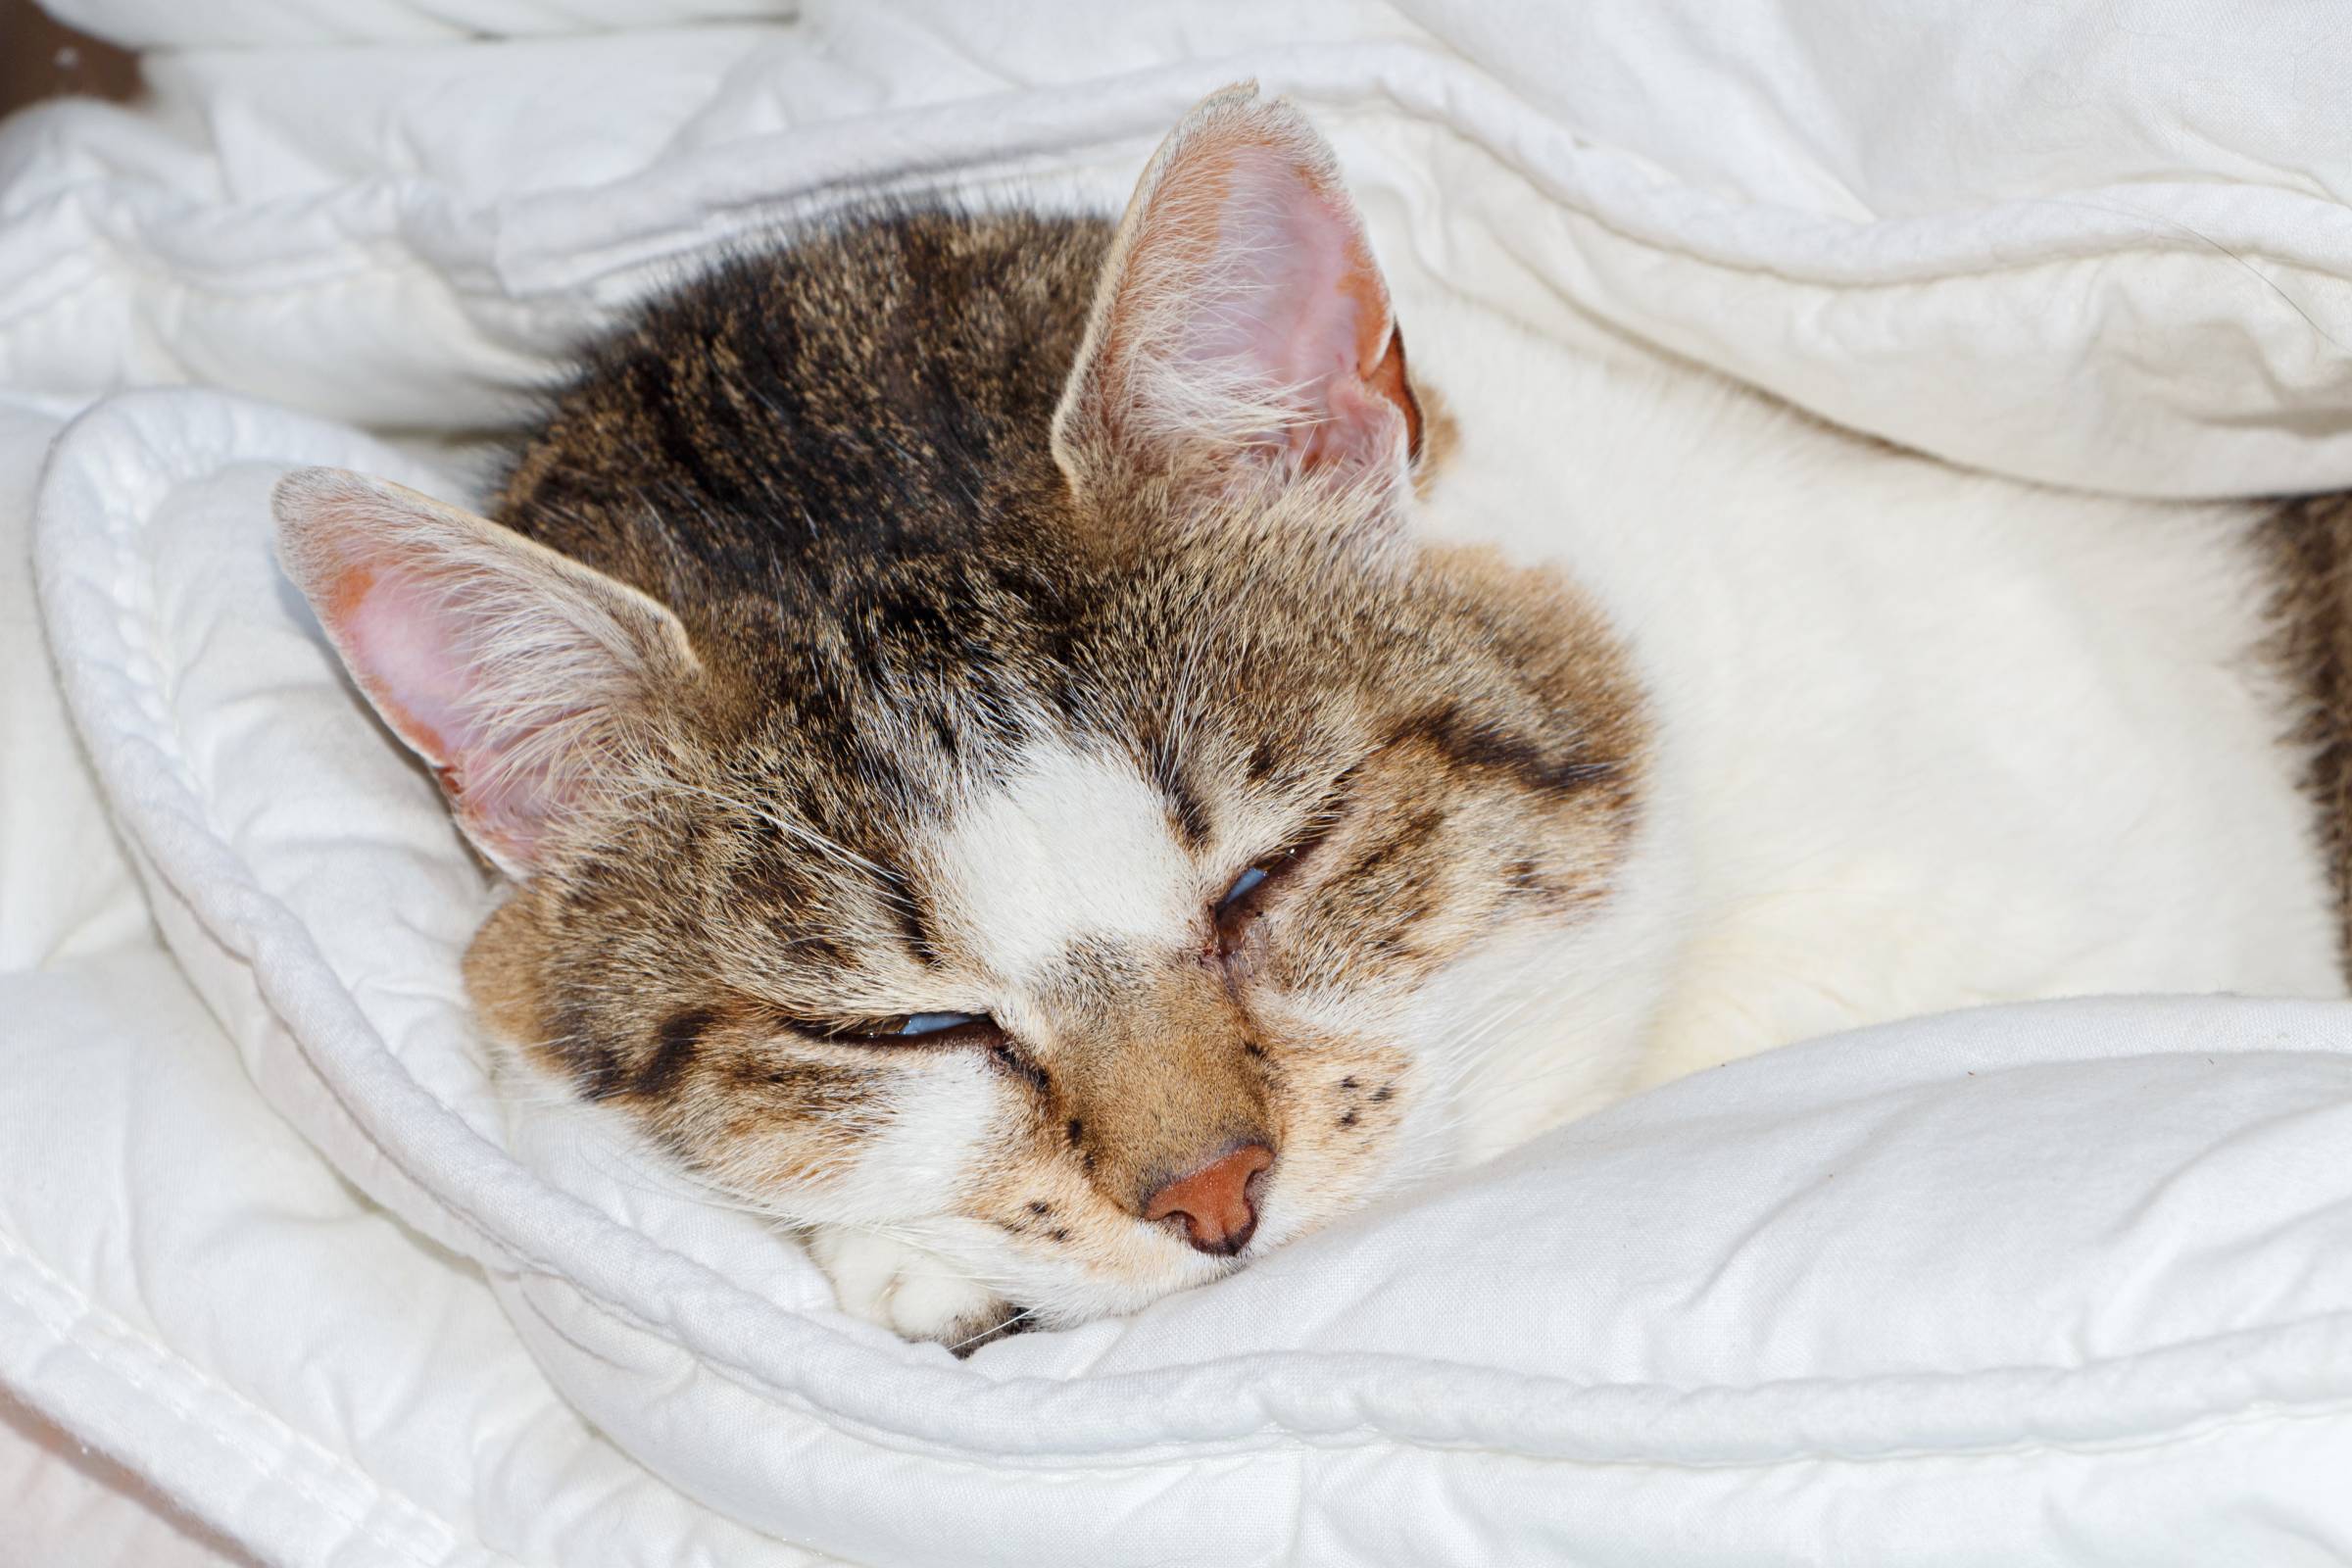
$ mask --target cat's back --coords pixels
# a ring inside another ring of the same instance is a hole
[[[1047,479],[1046,431],[1074,355],[1111,225],[1099,218],[926,205],[870,207],[752,248],[651,301],[629,326],[597,344],[517,449],[492,510],[497,520],[680,608],[734,596],[814,590],[896,558],[958,551],[1020,511],[1023,495]]]

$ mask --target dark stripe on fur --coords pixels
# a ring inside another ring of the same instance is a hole
[[[698,1055],[703,1037],[716,1019],[710,1008],[695,1007],[675,1012],[663,1020],[657,1031],[655,1050],[639,1069],[629,1087],[634,1094],[659,1098],[671,1092]]]

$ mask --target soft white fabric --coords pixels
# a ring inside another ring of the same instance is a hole
[[[231,1548],[267,1564],[608,1565],[718,1563],[802,1568],[815,1559],[697,1508],[615,1451],[547,1387],[470,1265],[421,1241],[347,1188],[296,1134],[256,1100],[231,1049],[163,952],[150,947],[10,982],[7,1070],[0,1079],[0,1383],[14,1390],[24,1415],[0,1427],[72,1434],[110,1461],[80,1465],[81,1485],[0,1445],[0,1477],[15,1477],[27,1506],[5,1510],[0,1562],[165,1568],[167,1543],[198,1562]],[[111,1475],[144,1478],[149,1506],[73,1507]],[[127,1522],[167,1497],[143,1531]]]
[[[812,1555],[736,1527],[680,1497],[601,1441],[546,1383],[472,1266],[424,1241],[363,1198],[256,1095],[235,1048],[154,939],[144,900],[105,819],[35,634],[28,541],[33,473],[59,419],[19,410],[0,419],[0,629],[15,678],[0,686],[0,927],[9,940],[0,979],[0,1563],[44,1568],[248,1568],[250,1564],[483,1563],[810,1565]]]
[[[74,751],[21,608],[0,599],[0,1388],[262,1562],[931,1562],[1925,1561],[2287,1563],[2352,1556],[2351,1012],[2334,1005],[2140,1000],[1965,1014],[1800,1048],[1677,1085],[1133,1319],[1001,1343],[962,1364],[840,1317],[807,1261],[743,1216],[695,1204],[625,1159],[592,1111],[499,1116],[465,1033],[453,959],[488,893],[421,776],[368,720],[268,559],[265,493],[287,465],[335,462],[454,493],[466,476],[318,417],[447,432],[506,416],[567,341],[672,268],[849,180],[890,175],[1114,200],[1157,134],[1200,88],[1252,73],[1332,130],[1400,293],[1435,282],[1604,353],[1628,330],[1748,375],[1844,420],[2009,470],[2174,494],[2343,483],[2352,223],[2328,181],[2347,132],[2325,94],[2352,48],[2300,8],[2248,29],[2194,12],[1811,8],[1791,17],[1623,0],[1585,8],[1283,2],[1240,9],[958,6],[810,6],[802,24],[362,49],[255,47],[160,57],[147,112],[63,107],[0,126],[0,521],[65,404],[124,382],[200,381],[311,413],[201,392],[131,394],[83,417],[51,458],[39,514],[43,616],[95,782]],[[81,0],[124,34],[249,43],[270,12]],[[428,14],[486,31],[525,9],[451,5]]]
[[[255,1568],[255,1559],[190,1523],[141,1478],[90,1451],[61,1428],[42,1419],[21,1404],[0,1396],[0,1517],[6,1518],[21,1560],[59,1565],[136,1564],[141,1568]]]
[[[529,36],[753,19],[784,20],[796,12],[793,0],[210,0],[198,6],[180,0],[43,0],[48,10],[81,30],[130,48],[237,46],[434,40],[474,36]]]
[[[1636,0],[1564,7],[1528,0],[1284,0],[1218,8],[832,0],[786,28],[693,27],[517,42],[193,50],[150,62],[156,106],[140,118],[70,105],[22,118],[0,146],[0,378],[75,390],[177,378],[224,385],[362,421],[424,425],[500,416],[565,341],[689,255],[855,179],[1008,178],[1040,172],[1086,190],[1123,189],[1152,142],[1201,91],[1245,74],[1299,98],[1331,134],[1385,228],[1384,262],[1409,249],[1469,292],[1545,325],[1583,313],[1771,387],[1838,419],[1983,466],[2106,488],[2185,496],[2352,483],[2352,219],[2339,196],[2352,136],[2331,90],[2352,72],[2352,34],[2328,0],[2285,0],[2251,26],[2232,9],[2142,0],[2085,8],[1836,0],[1784,10]],[[83,0],[93,13],[178,17],[173,41],[254,39],[229,5]]]
[[[57,413],[0,394],[0,973],[38,967],[99,953],[141,937],[149,924],[132,876],[70,729],[61,698],[48,676],[49,663],[34,600],[29,559],[29,523],[35,481],[51,439],[64,422]]]

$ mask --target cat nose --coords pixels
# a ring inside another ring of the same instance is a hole
[[[1270,1168],[1276,1159],[1273,1151],[1263,1143],[1250,1142],[1239,1146],[1178,1179],[1163,1183],[1145,1200],[1142,1216],[1149,1221],[1180,1219],[1190,1245],[1202,1252],[1217,1255],[1235,1255],[1248,1244],[1258,1220],[1250,1188],[1253,1178]]]

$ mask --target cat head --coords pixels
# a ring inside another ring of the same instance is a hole
[[[705,1181],[797,1222],[886,1227],[1047,1322],[1072,1322],[1204,1281],[1447,1162],[1462,1146],[1450,1091],[1481,1056],[1542,1032],[1548,944],[1608,905],[1640,813],[1645,725],[1621,653],[1566,584],[1478,552],[1417,542],[1410,525],[1436,433],[1406,368],[1388,291],[1327,147],[1293,110],[1241,89],[1208,99],[1162,145],[1114,235],[1085,248],[1092,306],[1015,277],[883,368],[871,326],[797,322],[795,373],[824,380],[821,396],[779,381],[760,409],[849,402],[827,448],[908,465],[887,517],[811,484],[809,460],[726,487],[703,472],[745,461],[739,436],[686,456],[619,437],[649,396],[636,372],[592,376],[541,444],[603,444],[558,464],[525,457],[500,510],[557,549],[397,486],[324,469],[292,474],[277,493],[282,558],[380,715],[436,770],[462,829],[516,885],[468,954],[468,981],[486,1024],[539,1070],[625,1113]],[[1007,363],[1052,359],[1053,386],[1025,398],[1013,373],[959,384],[994,436],[948,439],[903,423],[907,382],[929,351],[952,365],[1024,297],[1043,313]],[[738,353],[748,308],[732,295],[718,325],[681,357],[675,320],[651,328],[675,378]],[[949,225],[923,244],[978,244]]]

